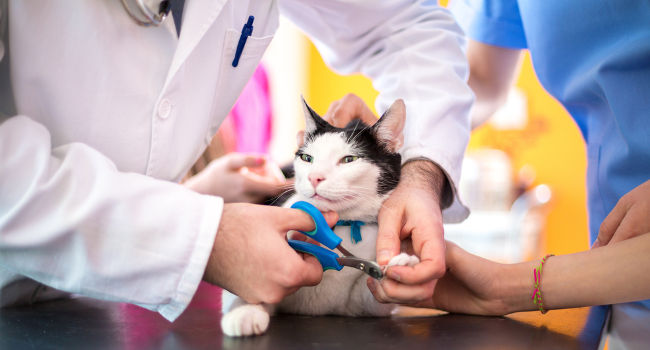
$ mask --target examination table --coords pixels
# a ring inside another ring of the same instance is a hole
[[[487,317],[447,314],[431,310],[403,309],[398,315],[388,318],[311,317],[291,315],[280,315],[273,317],[266,335],[244,338],[227,338],[220,331],[221,310],[219,289],[203,283],[186,311],[172,324],[158,314],[129,304],[114,303],[83,298],[74,298],[0,310],[0,349],[396,349],[405,350],[430,349],[598,349],[609,314],[609,307],[597,307],[550,311],[545,316],[537,312],[516,313],[505,317]]]

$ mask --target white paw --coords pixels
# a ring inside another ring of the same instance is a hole
[[[247,304],[235,308],[223,316],[221,322],[221,327],[224,334],[233,337],[255,335],[259,335],[263,333],[267,330],[270,318],[268,312],[260,305],[255,305]]]
[[[395,256],[391,259],[387,265],[387,267],[394,266],[413,266],[419,263],[420,261],[418,257],[414,255],[409,255],[406,253],[400,253],[399,255]]]

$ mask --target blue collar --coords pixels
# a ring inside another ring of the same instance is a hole
[[[336,226],[350,226],[351,228],[351,239],[354,244],[356,244],[362,240],[361,231],[361,226],[366,224],[364,222],[356,220],[339,220],[336,224]]]

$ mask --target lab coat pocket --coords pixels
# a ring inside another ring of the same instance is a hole
[[[212,112],[212,116],[220,123],[230,110],[246,84],[250,80],[265,51],[273,37],[272,35],[261,37],[249,36],[246,40],[244,47],[236,67],[233,66],[233,62],[237,49],[241,34],[241,32],[233,29],[227,30],[221,60],[221,65],[215,97]]]

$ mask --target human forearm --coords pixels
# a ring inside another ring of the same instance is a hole
[[[476,99],[471,111],[470,116],[472,124],[472,128],[479,126],[494,114],[496,111],[505,101],[513,81],[518,70],[520,59],[520,50],[505,48],[484,44],[470,39],[467,54],[470,66],[470,75],[468,83],[475,95]]]
[[[650,266],[650,232],[634,238],[600,248],[578,253],[549,258],[543,268],[541,289],[545,309],[554,309],[618,303],[640,300],[650,297],[650,276],[646,273]],[[532,290],[532,269],[539,265],[539,261],[503,266],[501,277],[504,281],[500,286],[500,294],[509,312],[534,310],[535,308],[531,300]]]
[[[646,273],[650,266],[650,232],[638,237],[597,249],[569,255],[553,257],[545,268],[542,293],[550,308],[561,308],[618,303],[639,300],[650,297],[650,276]]]
[[[403,165],[401,175],[401,182],[406,182],[429,192],[436,197],[441,206],[447,205],[451,201],[450,194],[447,188],[449,185],[446,176],[439,166],[431,161],[424,159],[418,159],[407,162]]]
[[[76,143],[52,149],[49,133],[44,126],[28,118],[16,116],[0,125],[0,171],[2,178],[0,185],[0,246],[0,264],[7,270],[61,290],[88,296],[133,303],[156,310],[172,321],[189,302],[198,284],[213,242],[219,220],[222,204],[218,198],[199,195],[173,183],[154,179],[140,174],[119,172],[109,159],[86,145]]]
[[[452,189],[451,194],[455,195],[454,186],[459,182],[462,160],[469,138],[469,112],[473,98],[467,83],[468,67],[464,52],[465,36],[448,10],[439,6],[435,2],[402,0],[386,2],[363,0],[345,3],[346,9],[344,15],[339,11],[323,11],[330,7],[340,7],[341,3],[334,1],[319,3],[316,12],[323,17],[324,21],[313,21],[303,15],[314,11],[312,2],[298,1],[284,1],[279,4],[286,15],[313,37],[325,61],[337,71],[346,73],[361,72],[373,80],[373,86],[380,92],[376,102],[377,110],[383,111],[398,98],[404,100],[407,112],[403,146],[400,150],[403,162],[424,157],[434,162],[445,171]],[[445,211],[445,221],[458,222],[467,217],[468,212],[455,197],[455,211]]]

